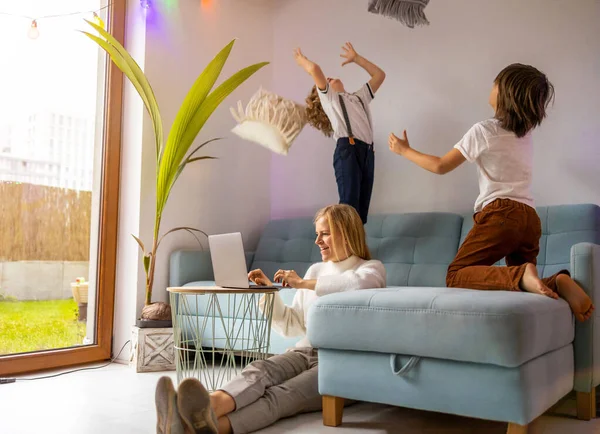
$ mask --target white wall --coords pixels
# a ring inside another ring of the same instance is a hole
[[[351,40],[359,52],[380,65],[387,73],[387,79],[372,104],[376,146],[376,173],[371,213],[432,210],[469,211],[478,193],[475,167],[466,165],[443,177],[430,174],[389,152],[386,139],[390,131],[400,132],[406,127],[412,146],[424,152],[440,155],[448,151],[475,122],[494,115],[487,103],[492,80],[505,65],[515,62],[531,63],[545,72],[556,87],[556,101],[543,125],[534,134],[536,149],[533,190],[538,205],[585,202],[600,203],[600,121],[600,25],[600,3],[596,0],[496,0],[492,1],[470,0],[432,1],[425,10],[431,25],[411,30],[394,21],[368,13],[365,1],[329,0],[287,0],[276,7],[273,82],[274,91],[302,102],[311,85],[310,79],[294,62],[291,53],[293,47],[300,45],[308,57],[320,63],[327,75],[340,76],[350,90],[356,88],[369,77],[357,66],[349,65],[342,70],[339,55],[343,41]],[[287,157],[274,156],[271,169],[273,181],[271,200],[273,218],[302,214],[310,215],[324,205],[338,200],[332,165],[334,143],[308,127],[299,137]]]
[[[353,64],[341,70],[339,54],[342,43],[350,39],[361,53],[382,66],[389,75],[372,106],[376,135],[376,177],[371,212],[384,212],[436,210],[469,211],[477,194],[475,168],[467,165],[442,178],[425,172],[389,152],[386,143],[388,132],[407,128],[413,147],[437,155],[448,151],[472,124],[493,114],[486,103],[492,81],[501,68],[512,62],[532,63],[547,73],[557,88],[557,98],[548,118],[535,135],[536,145],[534,193],[539,204],[586,202],[600,203],[598,157],[600,88],[597,81],[600,71],[600,6],[596,0],[531,0],[525,3],[517,0],[460,0],[431,2],[426,10],[431,26],[410,30],[394,21],[367,13],[366,1],[330,0],[214,0],[204,9],[199,0],[157,1],[144,21],[137,0],[130,0],[126,47],[134,51],[151,82],[162,111],[167,132],[189,87],[210,59],[233,37],[239,37],[222,78],[251,63],[266,60],[273,62],[231,95],[207,123],[197,142],[218,136],[228,139],[207,147],[207,153],[221,159],[189,166],[174,189],[164,215],[162,232],[176,226],[193,226],[211,233],[242,230],[247,248],[253,248],[267,219],[312,214],[320,207],[338,200],[332,165],[334,143],[307,126],[286,157],[277,156],[255,144],[238,140],[229,132],[234,124],[228,109],[240,99],[245,103],[260,85],[301,102],[311,86],[309,77],[295,65],[291,53],[294,46],[302,46],[308,56],[320,62],[328,76],[342,76],[348,88],[357,88],[368,76]],[[137,249],[129,233],[139,233],[149,246],[155,209],[153,130],[137,96],[128,89],[125,102],[121,204],[114,350],[126,341],[144,300],[144,277]],[[166,239],[158,255],[154,301],[166,300],[169,253],[176,248],[198,247],[190,235],[178,234]]]
[[[162,113],[164,128],[167,133],[189,89],[207,64],[233,37],[238,39],[217,84],[242,68],[258,62],[272,60],[271,12],[269,6],[257,1],[218,0],[203,6],[199,0],[187,0],[176,2],[155,2],[148,12],[142,11],[137,0],[129,0],[126,46],[142,66],[152,86]],[[204,155],[216,156],[218,160],[194,162],[187,167],[175,185],[163,216],[161,233],[178,226],[190,226],[212,233],[239,231],[243,232],[245,245],[250,249],[255,247],[260,231],[270,216],[270,153],[261,147],[235,138],[230,132],[235,123],[228,109],[242,100],[245,104],[260,85],[270,87],[272,68],[268,65],[240,87],[219,107],[208,121],[197,139],[196,144],[214,137],[225,137],[222,141],[207,146]],[[118,350],[130,336],[131,328],[143,307],[145,282],[138,249],[130,234],[140,234],[147,247],[151,245],[155,210],[155,162],[153,130],[148,116],[144,112],[139,99],[128,85],[124,111],[122,182],[114,349]],[[155,280],[153,301],[167,300],[168,258],[171,251],[181,248],[199,248],[192,235],[180,232],[166,237],[159,250]],[[145,12],[145,20],[139,21]]]
[[[163,216],[162,233],[173,227],[186,226],[198,228],[208,233],[239,231],[243,234],[246,247],[255,248],[260,230],[270,216],[270,182],[269,177],[270,153],[260,146],[240,140],[229,131],[236,124],[229,110],[241,99],[245,104],[261,84],[269,88],[272,71],[268,65],[258,72],[226,99],[209,120],[200,134],[196,144],[218,136],[226,139],[206,146],[203,155],[218,156],[219,160],[201,161],[190,164],[183,173],[174,188]],[[263,61],[270,61],[272,53],[272,32],[268,31],[271,21],[271,12],[267,5],[251,1],[223,0],[208,2],[209,6],[201,7],[201,1],[177,1],[177,7],[159,9],[157,21],[148,24],[145,70],[154,88],[166,128],[170,126],[187,92],[203,69],[222,48],[234,38],[238,38],[218,83],[244,67]],[[155,283],[156,300],[164,299],[167,277],[168,254],[175,248],[198,248],[197,242],[191,235],[181,232],[166,238],[159,251],[158,266]],[[154,154],[151,146],[145,146],[142,200],[143,227],[147,232],[146,239],[150,240],[155,206]],[[144,139],[150,145],[152,134],[149,123],[145,123]]]

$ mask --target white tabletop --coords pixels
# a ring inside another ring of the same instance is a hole
[[[266,288],[225,288],[217,286],[186,286],[184,287],[168,287],[167,291],[172,293],[193,294],[206,294],[225,293],[229,294],[244,293],[274,293],[279,291],[280,287]]]

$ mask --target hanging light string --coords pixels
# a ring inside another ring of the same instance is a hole
[[[73,12],[69,13],[61,14],[57,14],[34,17],[26,15],[19,14],[15,14],[4,12],[0,12],[0,15],[12,16],[13,17],[18,17],[34,21],[37,21],[45,19],[63,17],[77,15],[97,13],[102,11],[112,6],[114,2],[112,2],[98,9],[86,11]]]
[[[28,36],[32,39],[37,39],[39,35],[38,25],[38,21],[55,18],[60,18],[69,16],[93,14],[94,21],[100,26],[104,28],[105,26],[104,21],[99,17],[98,13],[112,6],[114,2],[112,2],[98,9],[86,11],[82,11],[60,14],[55,14],[35,17],[19,14],[15,14],[4,12],[0,12],[0,15],[21,18],[31,20],[31,25],[28,31]]]

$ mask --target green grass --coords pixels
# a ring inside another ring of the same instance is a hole
[[[30,301],[0,301],[0,355],[69,347],[75,345],[82,344],[86,331],[85,323],[77,321],[78,309],[77,304],[72,300]]]

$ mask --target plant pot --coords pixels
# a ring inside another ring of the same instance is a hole
[[[88,296],[89,282],[83,283],[71,283],[72,294],[74,299],[78,305],[86,304],[87,306],[88,300]]]
[[[142,328],[134,326],[132,332],[132,355],[130,361],[130,366],[135,368],[136,372],[144,372],[175,371],[175,357],[173,333],[173,328]]]
[[[172,326],[172,320],[153,320],[143,319],[139,319],[137,320],[136,321],[136,326],[140,328],[171,328]]]

